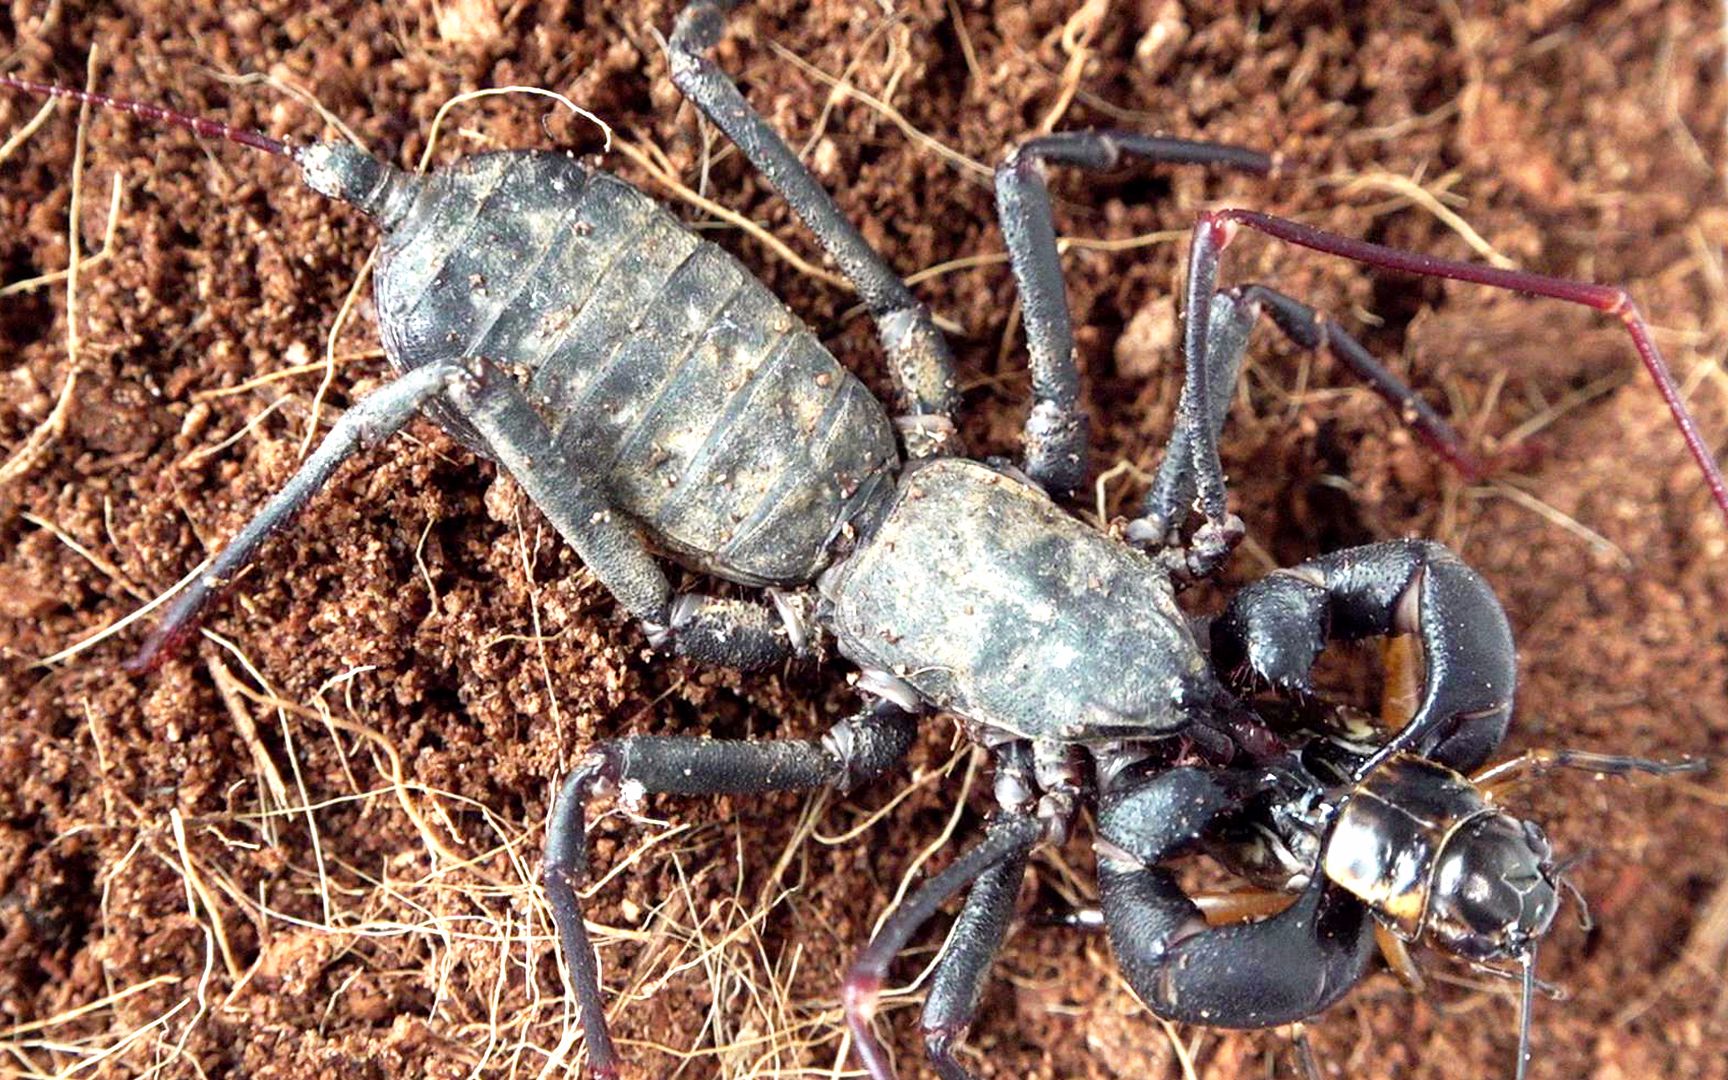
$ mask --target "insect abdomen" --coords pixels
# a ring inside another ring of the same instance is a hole
[[[858,510],[859,490],[897,464],[892,430],[878,403],[770,292],[719,247],[697,238],[647,196],[562,154],[514,152],[471,157],[429,178],[414,207],[385,240],[377,288],[382,333],[393,362],[403,371],[448,356],[484,355],[521,377],[570,460],[585,463],[604,476],[614,506],[643,522],[658,542],[690,564],[750,584],[806,581],[825,560],[828,539]],[[458,420],[451,429],[477,444]]]

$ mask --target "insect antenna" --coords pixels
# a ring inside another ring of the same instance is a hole
[[[47,98],[61,98],[129,113],[149,121],[182,127],[201,137],[224,139],[275,155],[292,159],[296,157],[294,150],[285,143],[262,134],[164,107],[139,101],[6,75],[0,75],[0,86],[24,93]]]
[[[1472,961],[1467,966],[1472,973],[1508,981],[1522,980],[1522,968],[1509,970],[1486,963]],[[1552,1001],[1563,1002],[1569,1000],[1570,992],[1563,986],[1538,978],[1535,982],[1535,990]]]
[[[1553,879],[1575,902],[1579,910],[1579,923],[1582,930],[1587,933],[1593,930],[1595,925],[1586,897],[1574,882],[1568,876],[1569,872],[1588,858],[1591,852],[1585,851],[1571,856],[1555,864],[1552,870]]]
[[[1303,1080],[1321,1080],[1322,1074],[1311,1042],[1307,1035],[1306,1027],[1299,1022],[1290,1026],[1291,1043]]]
[[[1528,1065],[1531,1030],[1531,1018],[1536,980],[1535,975],[1536,947],[1534,942],[1522,958],[1522,971],[1520,1001],[1520,1023],[1515,1080],[1525,1080]]]

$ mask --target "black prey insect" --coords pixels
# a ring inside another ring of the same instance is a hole
[[[293,159],[309,186],[364,212],[382,233],[375,289],[380,334],[397,378],[348,411],[315,453],[175,603],[130,666],[147,671],[187,642],[208,607],[349,456],[425,413],[510,474],[657,646],[703,662],[762,668],[808,653],[819,634],[859,668],[868,705],[818,738],[762,741],[626,737],[592,747],[562,785],[548,829],[545,879],[597,1077],[617,1075],[597,965],[575,889],[587,871],[585,808],[595,797],[763,792],[853,785],[885,773],[910,746],[920,717],[948,711],[993,758],[997,809],[980,840],[900,905],[845,981],[846,1010],[864,1068],[879,1080],[893,1073],[870,1021],[890,960],[947,899],[967,890],[957,929],[934,971],[922,1022],[932,1063],[944,1078],[967,1076],[955,1053],[1012,916],[1016,887],[1034,846],[1066,837],[1084,806],[1097,803],[1103,912],[1124,972],[1151,1009],[1168,1018],[1239,1028],[1280,1024],[1318,1013],[1362,977],[1372,941],[1370,912],[1412,937],[1426,931],[1467,958],[1521,963],[1527,987],[1560,875],[1538,833],[1494,810],[1469,778],[1501,742],[1510,720],[1516,674],[1510,626],[1486,583],[1439,544],[1401,540],[1338,552],[1281,572],[1236,597],[1204,648],[1174,597],[1181,585],[1215,571],[1244,531],[1229,509],[1217,442],[1241,359],[1262,314],[1300,347],[1328,350],[1397,408],[1424,440],[1466,472],[1477,468],[1452,428],[1333,321],[1267,286],[1218,287],[1221,253],[1238,226],[1379,267],[1487,284],[1593,306],[1622,318],[1725,514],[1728,492],[1634,306],[1622,290],[1396,252],[1243,209],[1204,213],[1195,227],[1184,298],[1184,387],[1164,460],[1142,512],[1119,542],[1057,506],[1087,476],[1087,434],[1044,171],[1058,165],[1098,171],[1126,160],[1272,173],[1275,160],[1252,149],[1121,132],[1065,132],[1025,141],[996,172],[997,205],[1024,311],[1034,399],[1017,467],[961,457],[951,358],[929,315],[705,52],[720,36],[725,3],[696,2],[683,12],[669,40],[673,81],[785,198],[866,302],[897,381],[903,415],[893,419],[805,326],[727,253],[694,235],[649,197],[566,153],[525,150],[478,155],[418,177],[337,142],[298,147],[167,110],[0,76],[7,87],[110,105]],[[1426,659],[1420,710],[1339,778],[1322,779],[1265,730],[1242,690],[1258,681],[1295,693],[1327,641],[1411,634]],[[1161,863],[1256,820],[1308,854],[1291,862],[1296,906],[1258,922],[1207,930]],[[768,590],[770,603],[673,592],[654,552],[722,579]],[[1457,828],[1441,837],[1398,835],[1399,813],[1425,800],[1439,803]],[[1392,878],[1374,856],[1387,844],[1455,877]],[[1469,879],[1495,894],[1476,908],[1454,882]],[[1658,769],[1660,763],[1591,758],[1585,764]]]

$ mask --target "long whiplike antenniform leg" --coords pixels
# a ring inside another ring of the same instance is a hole
[[[1641,360],[1655,382],[1719,509],[1728,518],[1728,482],[1699,430],[1638,306],[1625,288],[1446,259],[1397,249],[1331,233],[1308,225],[1250,210],[1233,208],[1202,213],[1195,228],[1196,244],[1224,246],[1236,226],[1244,226],[1280,240],[1382,269],[1484,285],[1585,306],[1617,317],[1624,325]]]

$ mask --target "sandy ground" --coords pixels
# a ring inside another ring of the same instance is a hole
[[[73,109],[29,127],[36,103],[0,99],[0,321],[6,377],[0,424],[0,1071],[26,1076],[563,1076],[580,1053],[534,877],[552,783],[589,740],[631,732],[807,735],[853,707],[840,665],[745,677],[659,659],[509,484],[427,423],[347,469],[210,623],[212,637],[147,679],[118,671],[138,628],[44,665],[181,579],[290,474],[309,437],[385,375],[364,279],[368,226],[302,189],[284,164],[117,117],[94,117],[80,168]],[[1024,360],[986,176],[1011,139],[1045,129],[1121,125],[1276,148],[1302,165],[1279,182],[1137,170],[1056,184],[1082,363],[1111,513],[1129,504],[1158,455],[1178,386],[1171,341],[1183,231],[1208,202],[1262,207],[1371,240],[1631,286],[1719,450],[1728,431],[1722,13],[1708,3],[1352,4],[1000,3],[747,4],[719,57],[955,333],[972,445],[1011,452],[1027,394]],[[1524,675],[1513,747],[1560,744],[1671,756],[1728,754],[1728,536],[1616,322],[1562,305],[1386,275],[1245,237],[1229,253],[1229,280],[1265,280],[1338,314],[1505,469],[1469,485],[1415,447],[1387,409],[1334,366],[1261,337],[1234,411],[1224,455],[1251,539],[1196,611],[1273,565],[1369,539],[1421,534],[1451,542],[1499,588],[1519,636]],[[300,139],[329,133],[313,102],[386,158],[417,161],[438,106],[461,90],[523,82],[568,93],[617,129],[611,168],[661,196],[762,274],[877,391],[887,387],[868,325],[781,204],[676,98],[658,41],[673,17],[668,3],[15,3],[0,11],[0,70],[81,83],[93,52],[99,86]],[[837,1001],[840,972],[902,883],[940,864],[979,821],[984,785],[936,721],[904,770],[852,797],[656,802],[652,824],[609,817],[593,828],[601,880],[592,902],[622,1042],[640,1076],[847,1076]],[[1552,779],[1517,800],[1581,866],[1596,929],[1562,919],[1541,960],[1570,1000],[1540,1004],[1534,1077],[1727,1076],[1728,790],[1718,773],[1690,783]],[[995,1077],[1287,1076],[1296,1070],[1286,1034],[1167,1030],[1134,1003],[1098,938],[1025,924],[1016,929],[969,1045],[980,1074]],[[1432,986],[1418,997],[1381,972],[1308,1028],[1325,1076],[1449,1077],[1509,1074],[1515,1030],[1511,997],[1443,957],[1423,956]],[[437,159],[497,146],[600,145],[596,128],[519,95],[462,105],[446,123]],[[1084,840],[1036,858],[1022,911],[1090,895]],[[914,990],[883,1012],[905,1076],[922,1075]],[[778,249],[695,204],[696,191],[787,245]],[[942,940],[933,925],[895,972],[909,983]],[[1375,678],[1343,662],[1340,682],[1371,701]],[[67,286],[71,234],[88,259]]]

